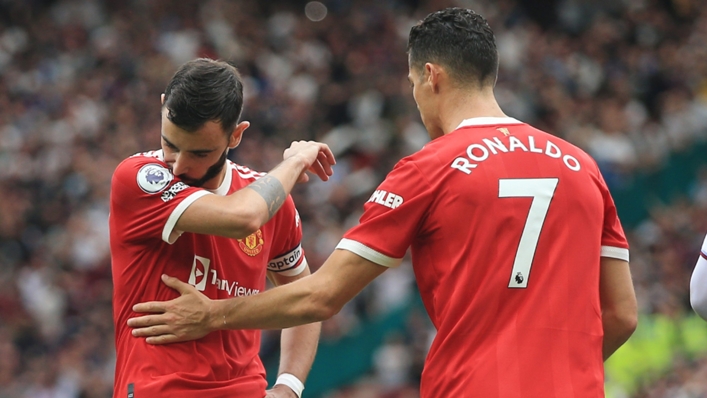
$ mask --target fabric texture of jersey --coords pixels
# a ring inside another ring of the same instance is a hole
[[[397,266],[410,246],[413,266],[423,302],[438,332],[428,355],[422,377],[421,397],[531,398],[604,397],[602,349],[603,334],[599,293],[600,256],[628,259],[628,245],[608,189],[594,160],[580,149],[560,139],[511,118],[482,118],[465,120],[456,131],[429,142],[422,150],[400,161],[366,203],[359,225],[348,231],[338,246],[383,266]]]
[[[129,384],[135,398],[154,397],[263,397],[266,386],[265,372],[258,355],[260,347],[260,331],[251,330],[214,332],[196,341],[156,346],[146,344],[144,338],[134,338],[126,323],[128,319],[140,315],[132,311],[132,306],[140,302],[173,299],[179,294],[161,282],[160,274],[167,274],[189,283],[213,300],[256,294],[264,290],[267,269],[293,276],[305,269],[306,263],[300,243],[302,235],[300,221],[293,202],[290,197],[272,219],[255,233],[243,239],[236,239],[175,231],[175,224],[186,208],[201,196],[215,194],[226,195],[246,186],[262,175],[228,161],[226,175],[220,187],[214,193],[186,185],[173,176],[162,159],[161,150],[129,157],[118,166],[112,178],[109,223],[114,287],[113,302],[117,357],[114,397],[127,397]]]

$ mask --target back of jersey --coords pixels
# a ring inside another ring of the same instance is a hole
[[[543,397],[603,397],[602,327],[599,294],[600,255],[627,259],[627,244],[608,190],[594,161],[580,149],[558,138],[511,119],[505,123],[483,124],[483,120],[469,119],[457,130],[434,141],[410,159],[422,173],[435,196],[420,221],[412,245],[413,264],[422,296],[438,334],[431,349],[423,376],[422,396]]]

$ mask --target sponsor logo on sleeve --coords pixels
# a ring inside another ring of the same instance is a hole
[[[371,196],[367,202],[374,202],[392,209],[399,207],[404,201],[403,197],[394,193],[383,190],[376,190]]]
[[[151,163],[152,164],[147,164],[141,167],[137,174],[137,182],[139,187],[145,192],[149,194],[154,194],[159,192],[166,188],[173,179],[172,173],[162,165]]]
[[[302,258],[303,252],[301,245],[298,245],[295,249],[283,255],[273,259],[268,263],[268,270],[276,272],[280,272],[289,270],[296,267],[299,263]]]
[[[177,182],[171,187],[161,195],[161,199],[165,202],[167,202],[175,198],[178,193],[190,187],[182,182]]]
[[[263,247],[264,241],[261,230],[259,228],[256,232],[250,235],[243,239],[237,239],[240,248],[249,256],[255,256],[261,252]]]

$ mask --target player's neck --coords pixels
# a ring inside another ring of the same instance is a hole
[[[500,107],[496,100],[493,92],[493,88],[490,87],[482,91],[471,92],[459,90],[449,94],[440,107],[440,125],[445,135],[457,129],[463,120],[480,117],[507,117]]]
[[[220,172],[214,177],[206,182],[202,185],[202,188],[207,190],[214,191],[216,190],[220,187],[224,180],[227,171],[227,167],[224,166]]]

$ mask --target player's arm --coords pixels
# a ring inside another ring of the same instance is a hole
[[[191,286],[172,277],[163,276],[163,282],[181,293],[181,297],[165,302],[150,302],[138,304],[133,307],[134,312],[154,314],[130,319],[127,326],[134,328],[133,335],[139,337],[148,337],[147,342],[151,344],[161,344],[198,339],[212,331],[224,329],[280,329],[328,319],[340,311],[342,307],[387,268],[365,259],[349,251],[336,249],[321,268],[310,276],[256,295],[222,300],[211,300]]]
[[[310,276],[287,285],[276,288],[259,295],[247,297],[256,300],[215,300],[212,310],[212,327],[220,329],[279,329],[329,319],[340,311],[346,303],[354,297],[367,285],[387,269],[347,250],[337,249],[330,256],[319,270]],[[222,321],[220,325],[217,321],[220,317]]]
[[[603,350],[603,356],[604,360],[608,359],[619,347],[625,343],[635,330],[637,323],[637,305],[628,262],[623,260],[607,257],[601,257],[600,284],[600,295],[604,335]]]
[[[188,206],[179,217],[173,230],[222,236],[234,238],[243,238],[253,233],[270,219],[282,205],[297,182],[305,182],[309,179],[305,172],[309,170],[325,181],[333,174],[331,166],[335,163],[334,155],[326,144],[310,141],[293,142],[284,154],[284,160],[266,175],[246,187],[228,196],[210,195],[201,196]]]
[[[289,374],[295,376],[303,385],[307,377],[313,363],[321,331],[321,322],[313,323],[284,329],[281,334],[280,357],[278,376],[278,380],[274,386],[273,390],[284,388],[292,389],[294,393],[297,386],[287,386],[294,382],[287,376],[282,377],[283,374]],[[275,286],[281,286],[310,275],[310,271],[307,266],[298,276],[285,276],[280,273],[270,271],[267,276]]]
[[[707,321],[707,236],[706,236],[698,259],[692,274],[690,282],[690,298],[691,306],[698,315]]]

